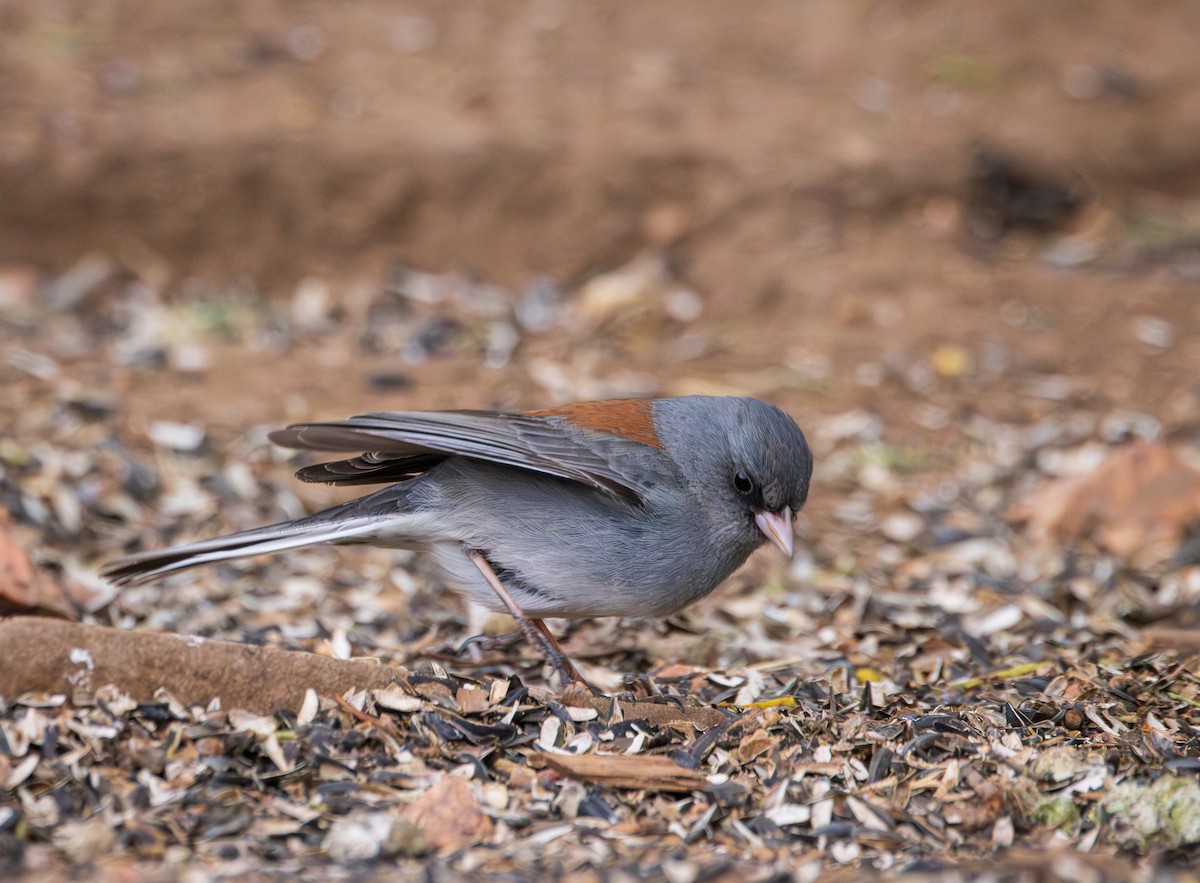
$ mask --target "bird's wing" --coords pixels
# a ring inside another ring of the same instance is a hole
[[[303,469],[297,475],[304,480],[346,484],[366,484],[401,480],[421,472],[447,456],[461,456],[538,472],[591,485],[633,500],[642,500],[651,486],[675,476],[675,466],[659,447],[650,424],[625,423],[625,434],[601,429],[596,413],[585,408],[515,414],[483,411],[448,411],[371,413],[344,420],[294,425],[270,434],[272,441],[286,447],[325,451],[366,451],[363,455]],[[638,402],[637,407],[648,412],[649,405]]]
[[[419,453],[408,456],[400,456],[384,453],[369,452],[352,458],[310,465],[297,470],[296,476],[306,482],[351,486],[356,485],[369,485],[401,482],[421,474],[448,457],[446,453]]]

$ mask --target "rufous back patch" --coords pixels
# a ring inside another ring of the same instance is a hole
[[[547,417],[559,416],[576,427],[610,433],[660,449],[662,444],[654,428],[651,400],[639,399],[616,399],[581,403],[527,412],[528,416]]]

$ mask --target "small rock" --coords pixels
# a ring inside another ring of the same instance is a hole
[[[703,301],[699,294],[689,289],[679,288],[668,293],[664,302],[664,307],[668,316],[674,320],[683,323],[689,323],[694,321],[701,315],[703,308]]]
[[[186,374],[201,374],[208,370],[212,363],[212,357],[208,348],[196,343],[187,343],[170,349],[168,353],[168,364],[173,370]]]
[[[1012,846],[1015,831],[1013,822],[1011,816],[1006,815],[997,819],[993,826],[992,837],[992,842],[993,848],[1000,849],[1006,849]]]
[[[288,52],[295,60],[303,62],[313,62],[322,55],[326,47],[326,37],[324,31],[316,25],[309,24],[295,27],[290,30],[286,38],[286,47]]]
[[[492,322],[488,329],[487,340],[484,358],[485,364],[491,368],[503,368],[510,360],[512,355],[520,341],[520,336],[515,326],[507,321]]]
[[[147,430],[147,435],[155,446],[162,447],[181,452],[194,452],[202,446],[205,440],[204,430],[198,426],[167,421],[152,421]]]
[[[1061,237],[1042,253],[1042,260],[1049,266],[1059,269],[1072,269],[1083,265],[1095,260],[1099,253],[1099,247],[1092,237],[1083,235],[1071,235]]]
[[[880,524],[880,530],[887,538],[899,543],[909,543],[921,534],[925,527],[923,519],[914,513],[898,512],[885,517]]]
[[[1168,322],[1160,318],[1152,316],[1139,316],[1134,321],[1134,330],[1138,340],[1147,345],[1160,349],[1167,349],[1175,342],[1176,334],[1174,327]]]
[[[294,324],[300,329],[306,331],[319,331],[328,326],[331,309],[331,292],[328,283],[315,277],[305,277],[297,286],[292,298],[291,307],[291,317]]]
[[[550,280],[543,279],[535,282],[514,308],[515,317],[522,328],[532,332],[544,331],[554,327],[559,317],[563,295],[561,289]]]
[[[324,840],[323,849],[330,858],[340,863],[349,863],[373,859],[382,852],[385,839],[390,835],[392,827],[392,818],[385,813],[371,813],[338,819],[331,826]]]

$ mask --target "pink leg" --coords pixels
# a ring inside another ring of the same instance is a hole
[[[565,653],[542,620],[528,617],[499,579],[483,555],[476,551],[468,551],[467,555],[517,622],[528,642],[544,656],[558,674],[564,685],[578,682],[594,694],[599,695],[599,691],[585,680]]]

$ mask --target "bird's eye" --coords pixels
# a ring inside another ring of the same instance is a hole
[[[740,470],[734,475],[733,486],[736,492],[742,495],[749,495],[753,493],[755,489],[755,483],[744,470]]]

